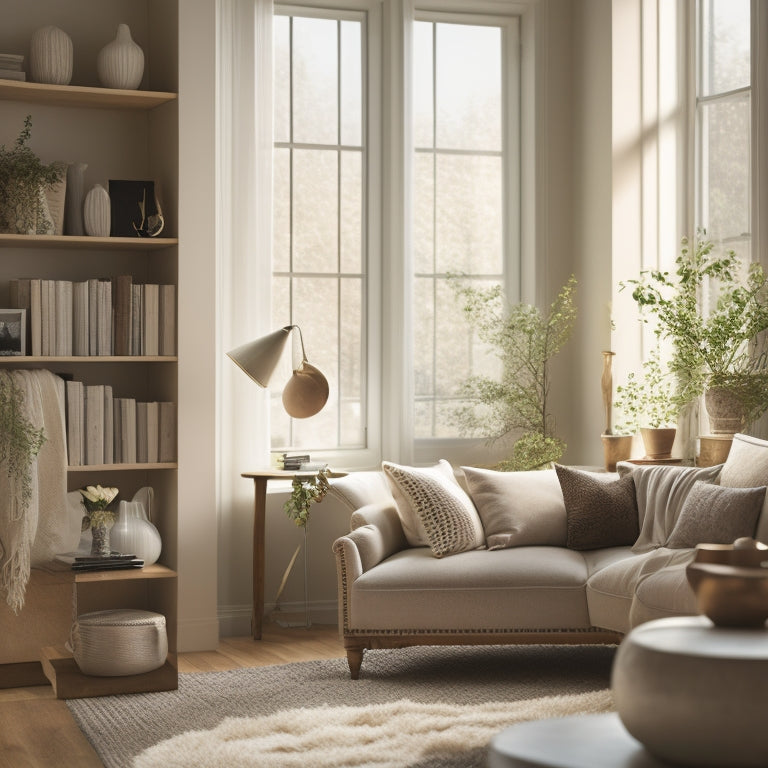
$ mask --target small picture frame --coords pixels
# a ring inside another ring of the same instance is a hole
[[[26,309],[0,309],[0,356],[24,356],[26,348]]]

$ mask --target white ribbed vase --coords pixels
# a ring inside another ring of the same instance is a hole
[[[64,224],[64,231],[66,235],[82,236],[84,232],[83,217],[84,187],[84,175],[88,165],[83,162],[76,162],[68,165],[65,203]]]
[[[128,25],[121,22],[118,26],[117,34],[114,40],[101,49],[97,57],[97,73],[100,81],[104,87],[122,89],[137,89],[142,79],[144,68],[144,53],[140,46],[133,41]]]
[[[36,30],[32,35],[30,42],[30,72],[32,80],[38,83],[65,85],[71,82],[73,67],[73,47],[71,39],[64,31],[54,26],[50,25]]]
[[[86,195],[83,208],[83,217],[86,234],[90,236],[103,237],[109,237],[111,228],[110,211],[110,198],[106,189],[101,184],[96,184]]]
[[[156,562],[160,556],[162,544],[160,535],[156,527],[149,521],[143,503],[135,501],[121,501],[119,505],[119,517],[110,533],[111,546],[123,554],[132,554],[144,560],[144,565],[150,565]]]

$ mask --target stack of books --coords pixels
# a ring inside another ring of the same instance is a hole
[[[137,557],[131,554],[123,554],[114,552],[110,555],[105,557],[86,556],[69,553],[56,555],[56,560],[70,565],[73,571],[122,570],[141,568],[144,566],[144,560]]]
[[[293,455],[283,454],[282,459],[282,466],[280,467],[280,461],[278,458],[278,466],[287,471],[297,471],[302,469],[302,464],[310,462],[310,458],[309,454]]]
[[[65,407],[68,461],[70,466],[172,462],[176,461],[176,404],[172,402],[138,402],[131,398],[114,397],[112,385],[103,384],[87,385],[80,381],[68,380],[66,384]]]
[[[4,79],[22,81],[26,81],[26,75],[22,70],[22,66],[24,57],[21,55],[6,53],[0,53],[0,79]]]
[[[171,356],[176,354],[176,286],[172,284],[134,284],[131,275],[106,280],[95,278],[79,281],[20,278],[9,280],[10,308],[27,309],[28,325],[27,333],[29,353],[36,356]]]

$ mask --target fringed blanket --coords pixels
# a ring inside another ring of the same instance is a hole
[[[5,461],[0,467],[0,593],[4,593],[8,604],[16,614],[23,606],[31,567],[52,560],[55,554],[73,549],[77,545],[78,533],[73,527],[71,515],[67,513],[66,494],[66,450],[62,380],[47,370],[0,371],[1,377],[10,377],[23,394],[25,417],[35,429],[44,429],[45,442],[30,466],[31,494],[26,505],[22,503],[22,488],[17,474],[11,472]]]

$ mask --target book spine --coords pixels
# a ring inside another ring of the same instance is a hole
[[[157,356],[159,353],[159,284],[144,284],[143,324],[144,354],[148,356]]]
[[[172,356],[176,354],[176,286],[172,284],[165,284],[160,286],[159,323],[159,354],[163,356]]]
[[[30,280],[30,306],[31,310],[30,327],[30,340],[31,352],[33,356],[42,356],[42,283],[41,279],[34,278]]]
[[[131,323],[132,301],[132,275],[122,275],[114,278],[113,285],[114,320],[114,354],[118,356],[131,355]]]

